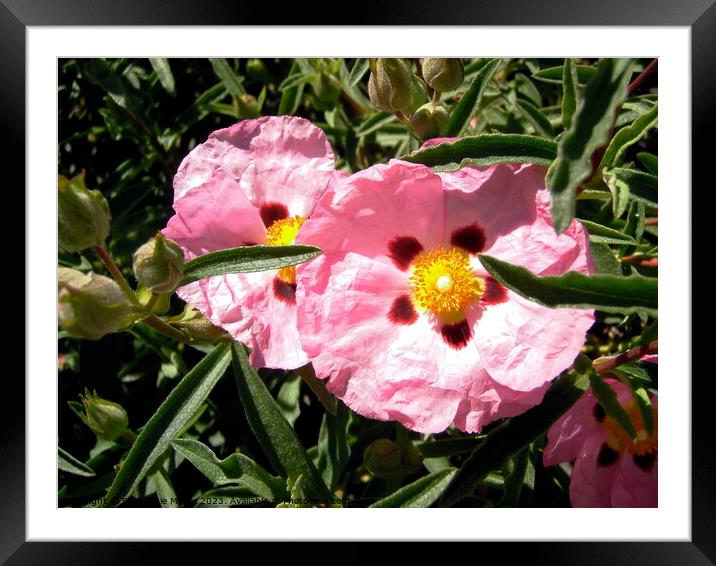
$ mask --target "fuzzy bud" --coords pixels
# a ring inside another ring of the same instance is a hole
[[[420,107],[411,118],[411,126],[416,135],[423,140],[438,137],[444,134],[447,128],[448,120],[448,112],[444,107],[431,103],[427,103]]]
[[[317,98],[324,102],[336,102],[340,96],[341,90],[341,84],[338,78],[332,74],[321,71],[311,83],[312,88]]]
[[[174,291],[182,278],[184,259],[183,251],[177,244],[159,233],[144,244],[135,252],[133,259],[133,268],[137,281],[148,288],[153,292],[159,294],[168,294]]]
[[[422,60],[422,72],[424,80],[430,87],[439,92],[443,92],[453,90],[457,88],[462,84],[464,77],[464,66],[460,58],[427,58]]]
[[[187,305],[185,309],[181,314],[171,318],[168,322],[173,326],[183,330],[195,340],[202,341],[214,341],[228,335],[224,330],[214,325],[196,309],[192,305]]]
[[[80,397],[85,411],[80,417],[85,424],[101,439],[109,441],[113,441],[121,435],[128,427],[128,415],[124,408],[118,404],[99,397],[95,392],[91,393],[85,388],[85,395]]]
[[[371,72],[368,84],[368,90],[371,102],[380,109],[391,112],[408,110],[411,105],[412,99],[412,72],[409,62],[404,59],[390,58],[378,58],[371,65]]]
[[[61,175],[58,178],[58,231],[59,243],[62,248],[70,252],[80,251],[96,245],[102,245],[109,234],[110,218],[108,203],[99,190],[88,190],[85,185],[83,175],[74,176],[71,180]]]
[[[117,283],[113,280],[95,273],[85,274],[79,271],[64,267],[58,267],[58,314],[59,324],[73,336],[90,339],[98,339],[120,327],[134,308]]]

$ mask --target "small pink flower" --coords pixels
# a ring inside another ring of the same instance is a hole
[[[637,440],[632,440],[616,421],[606,415],[603,409],[590,390],[548,430],[548,442],[543,455],[544,466],[550,466],[562,462],[575,461],[570,480],[570,497],[573,507],[656,507],[658,495],[658,468],[657,396],[652,397],[655,427],[652,437],[647,434],[640,411],[633,400],[630,390],[621,382],[609,378],[608,382],[616,392],[618,400],[630,416],[637,431]]]
[[[243,245],[292,245],[301,225],[312,212],[318,200],[345,175],[335,169],[334,156],[323,132],[305,119],[285,116],[243,121],[228,128],[213,132],[205,143],[198,146],[184,159],[174,179],[174,208],[176,213],[162,232],[182,247],[188,259],[210,252]],[[299,342],[295,319],[295,267],[276,271],[217,276],[181,287],[176,294],[194,306],[215,324],[252,348],[251,361],[254,365],[291,369],[304,365],[308,362]]]
[[[559,237],[552,228],[543,168],[527,165],[498,165],[485,168],[466,167],[451,173],[435,173],[425,166],[394,160],[387,165],[377,165],[350,176],[330,204],[326,199],[303,228],[298,240],[322,247],[324,254],[298,268],[298,323],[302,344],[320,378],[328,378],[327,387],[357,413],[376,419],[394,420],[421,432],[440,432],[453,423],[462,430],[473,432],[497,418],[518,414],[540,402],[550,381],[573,362],[593,321],[593,312],[579,309],[550,309],[521,298],[492,279],[480,264],[477,253],[484,252],[542,275],[558,275],[570,270],[588,273],[592,270],[586,231],[576,221]]]

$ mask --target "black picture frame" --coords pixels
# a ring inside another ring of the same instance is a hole
[[[25,210],[23,192],[16,188],[25,186],[25,144],[25,34],[27,26],[110,25],[281,25],[285,24],[368,25],[450,25],[681,26],[690,27],[692,64],[692,186],[712,190],[709,132],[713,129],[716,97],[716,0],[633,0],[627,3],[620,0],[554,0],[549,3],[519,0],[496,2],[451,0],[396,2],[364,0],[358,10],[354,4],[348,23],[333,2],[283,4],[279,10],[275,4],[227,0],[192,2],[188,0],[45,0],[0,0],[0,68],[3,72],[3,85],[0,89],[0,131],[6,142],[2,155],[3,177],[8,187],[16,187],[12,210]],[[510,564],[524,557],[537,564],[574,564],[685,565],[716,564],[716,460],[710,422],[713,386],[709,374],[671,376],[692,383],[692,537],[690,542],[667,542],[471,543],[456,550],[484,563],[485,553],[499,557],[500,563]],[[25,542],[25,389],[23,381],[6,376],[0,422],[3,438],[0,462],[0,561],[9,564],[121,564],[150,562],[147,546],[157,547],[151,543]],[[320,555],[351,563],[363,562],[380,553],[372,544],[350,543],[348,548],[321,550]],[[15,240],[6,252],[9,261],[19,273],[22,263],[30,261]],[[186,545],[161,545],[162,560],[169,563],[177,556],[188,559]],[[237,552],[233,544],[211,549],[210,560],[221,560],[220,554]],[[423,553],[422,545],[414,544],[401,552],[402,560],[410,560],[412,553]],[[682,352],[690,361],[701,343],[695,338],[691,352]],[[286,557],[306,551],[294,547]],[[241,553],[250,556],[254,545]],[[13,282],[15,295],[22,286]],[[555,539],[560,531],[555,525]]]

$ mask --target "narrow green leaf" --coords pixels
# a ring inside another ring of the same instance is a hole
[[[556,379],[547,391],[541,404],[516,417],[510,419],[490,432],[482,443],[477,447],[463,464],[446,489],[440,501],[440,506],[446,507],[452,506],[464,497],[470,495],[478,483],[490,472],[499,468],[514,454],[547,432],[550,426],[580,398],[588,386],[588,382],[573,372],[569,372]]]
[[[417,445],[419,451],[423,457],[428,458],[448,457],[470,452],[476,448],[484,439],[484,436],[468,436],[470,437],[440,439],[424,442]]]
[[[636,154],[636,156],[640,163],[646,168],[648,172],[654,175],[658,175],[658,156],[651,153],[645,152],[640,152]]]
[[[542,104],[541,95],[539,91],[532,81],[525,75],[521,73],[516,73],[515,78],[516,90],[518,94],[523,96],[527,100],[531,102],[535,106],[539,108]]]
[[[500,59],[493,59],[482,67],[477,73],[460,100],[452,109],[449,119],[446,134],[447,137],[455,137],[460,135],[464,131],[477,108],[478,108],[481,96],[486,86],[492,77],[500,62]]]
[[[96,475],[92,469],[63,449],[58,446],[58,459],[57,466],[59,470],[76,475],[86,477],[92,477]]]
[[[208,396],[229,365],[231,358],[228,343],[217,346],[198,363],[177,385],[146,424],[134,443],[117,474],[114,481],[107,494],[105,507],[113,507],[119,505],[145,476],[159,458],[170,446],[171,442],[180,432],[185,424],[195,413]]]
[[[235,484],[244,487],[254,494],[268,500],[275,500],[283,498],[286,494],[285,481],[274,477],[250,458],[240,453],[234,453],[223,460],[219,459],[209,447],[198,441],[190,439],[177,439],[172,442],[172,446],[189,461],[206,477],[216,486]]]
[[[610,131],[614,122],[616,110],[626,96],[628,79],[630,75],[631,63],[629,59],[611,59],[607,58],[600,61],[596,74],[584,89],[582,101],[574,115],[570,128],[560,139],[558,147],[557,158],[550,167],[546,177],[546,182],[551,192],[551,211],[556,232],[561,233],[570,225],[575,213],[575,200],[577,187],[588,178],[592,171],[591,157],[596,150],[607,143]]]
[[[601,244],[589,241],[591,255],[595,263],[597,273],[605,275],[624,276],[621,267],[621,262],[617,259],[613,250],[606,244]]]
[[[555,66],[540,70],[532,75],[532,78],[541,81],[556,84],[564,83],[564,66]],[[576,71],[577,79],[579,84],[586,84],[593,78],[597,71],[595,67],[584,65],[574,65]]]
[[[305,85],[310,82],[316,77],[315,73],[310,74],[293,74],[288,76],[279,86],[279,92],[284,92]]]
[[[197,257],[187,262],[184,267],[184,275],[180,285],[184,285],[204,278],[231,273],[250,272],[273,270],[301,263],[320,255],[321,251],[318,247],[303,245],[290,245],[288,246],[244,246],[217,251]]]
[[[361,80],[367,71],[369,67],[369,58],[357,58],[350,72],[348,79],[348,87],[351,88],[356,86]]]
[[[632,145],[637,142],[652,128],[656,126],[658,118],[658,106],[654,106],[651,110],[640,116],[631,124],[619,130],[614,136],[609,144],[599,165],[596,171],[602,171],[606,169],[610,169],[620,164],[625,151]]]
[[[399,158],[414,163],[421,163],[442,171],[454,171],[465,165],[485,166],[497,163],[532,163],[548,167],[556,156],[557,145],[554,141],[535,136],[516,134],[485,134],[477,136],[464,137],[454,142],[440,144],[413,152]]]
[[[638,242],[632,237],[612,228],[583,219],[579,219],[580,223],[588,230],[590,242],[610,244],[625,244],[638,245]]]
[[[629,388],[632,393],[633,398],[640,412],[641,418],[646,432],[648,436],[652,436],[655,428],[655,423],[653,407],[646,386],[633,379],[628,375],[620,371],[618,369],[610,372]]]
[[[437,501],[456,474],[457,470],[454,467],[425,476],[410,484],[401,488],[384,498],[370,505],[371,508],[424,508],[428,507]]]
[[[343,403],[339,403],[335,416],[328,414],[324,414],[318,438],[316,466],[328,487],[332,489],[338,484],[350,458],[351,452],[348,442],[348,430],[350,423],[350,412]]]
[[[372,116],[363,122],[356,128],[355,132],[357,136],[366,136],[380,129],[387,124],[394,123],[396,119],[396,114],[382,111],[376,113]]]
[[[297,419],[301,413],[299,402],[301,381],[300,376],[288,374],[281,386],[276,399],[283,416],[289,423],[293,427]]]
[[[636,431],[629,415],[619,402],[616,393],[609,384],[605,382],[603,378],[595,372],[591,372],[589,378],[592,391],[595,396],[605,411],[607,415],[614,419],[632,439],[636,439]]]
[[[654,175],[633,169],[619,168],[614,168],[604,171],[604,176],[607,184],[614,194],[618,193],[627,194],[629,198],[639,201],[651,206],[658,206],[658,178]]]
[[[619,277],[608,275],[595,275],[589,276],[572,271],[560,276],[539,277],[522,267],[516,266],[485,255],[480,255],[480,262],[495,279],[515,292],[528,299],[549,307],[568,307],[593,308],[607,312],[630,313],[641,311],[656,313],[658,305],[658,279],[639,276]]]
[[[562,103],[562,123],[566,131],[570,128],[574,114],[576,111],[577,105],[578,87],[577,68],[573,58],[566,58],[564,63],[562,77],[563,90]]]
[[[177,496],[171,481],[166,471],[162,468],[152,475],[149,479],[152,483],[159,502],[162,508],[176,508],[179,506]]]
[[[299,106],[305,85],[302,83],[294,87],[283,91],[280,99],[278,113],[280,115],[291,115],[295,113]],[[289,73],[290,76],[303,74],[298,61],[296,60],[293,64]]]
[[[534,489],[535,473],[534,465],[531,460],[529,447],[525,447],[517,453],[511,461],[510,472],[506,477],[504,481],[504,492],[498,506],[503,507],[516,507],[520,506],[520,500],[529,499]]]
[[[548,118],[541,111],[541,110],[528,101],[518,99],[516,103],[519,109],[523,115],[533,127],[536,133],[543,137],[550,139],[554,137],[554,131]]]
[[[281,414],[279,407],[254,369],[249,363],[243,344],[233,342],[232,347],[232,362],[237,388],[248,421],[258,441],[272,465],[284,478],[293,478],[295,482],[299,477],[303,477],[304,486],[310,490],[309,496],[329,501],[330,497],[329,492],[307,454],[294,430]]]
[[[235,74],[226,59],[220,58],[210,58],[209,60],[212,66],[214,73],[222,82],[227,91],[234,97],[239,97],[247,93],[243,86],[241,78]]]
[[[175,82],[168,59],[164,58],[149,58],[149,61],[159,80],[162,86],[168,94],[174,97],[176,93],[175,86]]]

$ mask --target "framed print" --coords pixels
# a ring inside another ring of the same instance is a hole
[[[660,1],[608,6],[578,2],[518,6],[412,3],[407,13],[393,4],[356,6],[351,25],[331,20],[335,5],[274,10],[215,2],[205,5],[0,0],[5,84],[1,114],[9,186],[25,186],[25,384],[6,378],[5,455],[0,482],[0,557],[8,563],[126,561],[149,541],[345,541],[354,560],[369,559],[373,541],[473,542],[496,556],[565,564],[614,562],[710,564],[716,560],[713,477],[707,372],[692,372],[692,352],[708,334],[692,327],[692,251],[699,224],[692,216],[692,186],[705,187],[714,91],[711,62],[716,11],[710,0],[674,5]],[[56,178],[58,199],[47,195]]]

